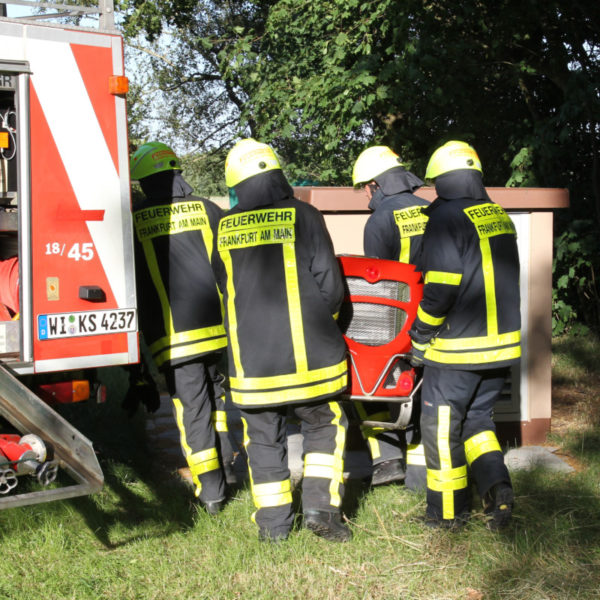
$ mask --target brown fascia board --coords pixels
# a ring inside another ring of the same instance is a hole
[[[511,211],[545,211],[569,207],[569,189],[557,188],[515,188],[487,187],[487,191],[492,200],[504,208]],[[368,201],[364,191],[355,189],[351,187],[293,187],[295,196],[299,199],[313,205],[323,212],[368,212]],[[422,187],[415,194],[429,201],[433,201],[436,196],[435,189],[431,187]]]

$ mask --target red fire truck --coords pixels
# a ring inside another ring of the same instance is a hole
[[[91,390],[87,381],[74,376],[84,370],[139,362],[139,352],[131,216],[126,107],[127,80],[124,74],[123,40],[114,28],[112,0],[104,0],[94,8],[41,4],[42,8],[27,16],[12,17],[6,5],[38,4],[33,2],[0,0],[0,508],[83,495],[100,489],[104,480],[91,443],[39,397],[44,394],[60,401],[85,398]],[[33,474],[44,487],[55,479],[57,469],[65,469],[76,483],[22,494],[16,488],[19,474]],[[78,17],[80,25],[59,23],[66,17]],[[19,432],[2,433],[2,421]]]

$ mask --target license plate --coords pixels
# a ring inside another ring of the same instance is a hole
[[[38,335],[40,340],[97,335],[137,331],[137,317],[135,309],[117,309],[111,310],[38,315]]]

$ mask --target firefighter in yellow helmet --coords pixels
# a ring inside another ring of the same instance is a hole
[[[136,259],[136,279],[140,309],[140,327],[155,364],[164,372],[180,434],[181,447],[190,469],[197,499],[209,514],[217,514],[226,501],[226,486],[223,461],[230,462],[233,452],[227,434],[223,391],[220,384],[222,378],[217,369],[218,358],[227,344],[220,297],[210,262],[214,237],[222,210],[214,203],[192,195],[192,189],[182,177],[180,161],[171,148],[161,142],[150,142],[141,146],[132,154],[130,162],[131,179],[139,181],[145,198],[133,205]]]
[[[421,248],[421,242],[427,218],[422,209],[429,205],[427,201],[414,194],[425,183],[404,167],[399,156],[390,147],[378,145],[365,149],[358,157],[353,167],[352,180],[354,187],[363,187],[369,200],[369,209],[373,211],[366,223],[364,233],[364,254],[368,256],[418,265]],[[408,489],[423,489],[425,485],[425,467],[423,450],[418,429],[419,412],[419,402],[415,400],[410,424],[405,431],[383,430],[379,428],[361,428],[371,454],[373,465],[371,485],[375,486],[403,480]],[[389,421],[389,410],[385,403],[356,403],[355,405],[360,419]]]
[[[434,180],[437,198],[425,211],[429,218],[424,235],[421,265],[424,275],[424,295],[410,333],[413,343],[413,363],[424,364],[421,426],[427,469],[427,494],[426,523],[431,526],[452,527],[461,526],[470,516],[470,495],[469,476],[473,477],[484,506],[488,527],[494,529],[505,527],[510,521],[514,500],[511,482],[496,435],[491,413],[512,367],[520,360],[520,325],[519,259],[514,224],[502,208],[490,200],[482,181],[482,167],[476,151],[464,141],[450,141],[434,151],[427,168],[426,179]]]
[[[343,542],[351,538],[351,531],[341,520],[340,508],[343,495],[343,458],[347,421],[337,396],[347,387],[346,345],[335,320],[344,296],[343,280],[322,215],[312,206],[295,199],[272,148],[253,139],[243,139],[230,150],[225,163],[226,185],[234,190],[238,203],[220,221],[216,244],[215,272],[224,297],[228,342],[228,360],[232,401],[241,411],[255,511],[253,519],[259,527],[259,540],[279,540],[287,538],[294,521],[291,484],[286,445],[286,417],[289,410],[300,420],[303,437],[304,465],[302,491],[304,526],[328,540]]]

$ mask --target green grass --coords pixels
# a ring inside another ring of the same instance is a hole
[[[190,491],[172,474],[164,472],[150,461],[144,438],[142,412],[129,421],[119,411],[122,381],[114,382],[109,404],[70,408],[69,418],[95,443],[106,479],[103,491],[92,496],[0,511],[0,535],[3,552],[0,600],[125,599],[193,600],[198,599],[358,599],[497,600],[600,599],[600,426],[595,420],[551,440],[578,461],[582,469],[569,475],[540,470],[512,473],[517,498],[513,524],[506,532],[492,533],[485,528],[481,512],[475,510],[471,521],[462,532],[431,531],[418,521],[424,510],[424,495],[411,493],[397,485],[368,490],[355,481],[348,486],[345,504],[355,537],[349,544],[331,544],[298,527],[287,542],[275,545],[258,543],[256,527],[249,521],[253,508],[248,488],[241,488],[218,518],[197,511],[190,503]],[[600,344],[587,338],[584,345],[569,339],[555,343],[555,375],[562,383],[586,390],[584,406],[591,407],[598,402],[598,388],[588,385],[600,373],[595,361],[585,358],[599,356]]]

